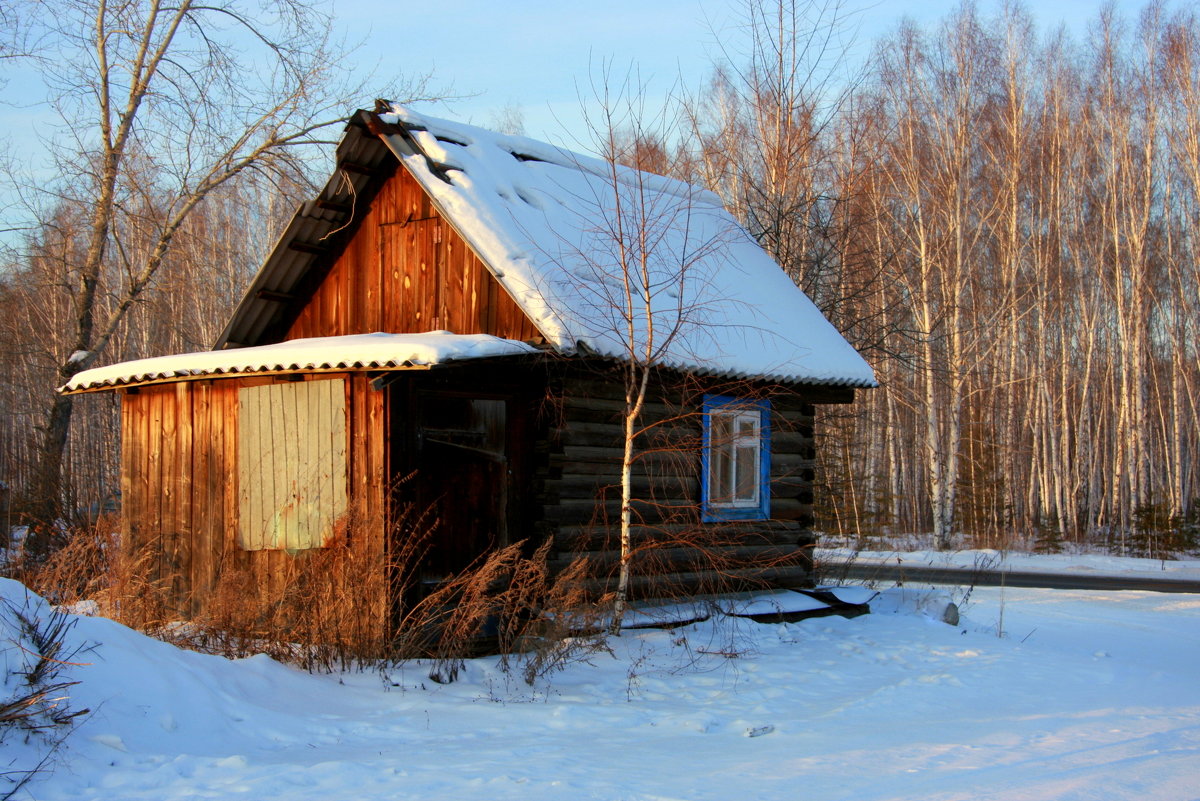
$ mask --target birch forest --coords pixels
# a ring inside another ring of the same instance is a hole
[[[1196,348],[1200,310],[1200,29],[1193,7],[1147,4],[1134,19],[1103,9],[1077,33],[1039,29],[1021,5],[962,6],[933,26],[902,23],[875,44],[870,64],[847,89],[816,78],[838,45],[828,17],[814,22],[812,5],[754,5],[755,33],[749,58],[717,73],[711,87],[690,104],[698,150],[680,154],[678,165],[722,194],[744,222],[873,364],[882,387],[860,393],[854,410],[826,410],[822,432],[823,528],[854,537],[931,533],[937,546],[1058,548],[1069,541],[1158,556],[1194,543],[1197,498],[1198,380]]]
[[[675,133],[628,143],[645,163],[713,189],[871,363],[882,386],[859,393],[855,406],[826,408],[819,429],[820,528],[856,539],[928,534],[938,546],[1060,548],[1069,543],[1159,557],[1194,546],[1198,509],[1200,262],[1200,21],[1191,5],[1154,3],[1126,16],[1109,7],[1072,29],[1047,29],[1019,4],[964,5],[934,24],[897,23],[851,68],[842,9],[834,4],[750,2],[740,48],[730,47],[706,84],[679,98]],[[210,346],[291,204],[268,184],[247,182],[214,193],[179,235],[159,278],[137,303],[105,356],[106,362]],[[9,258],[1,286],[0,469],[16,509],[26,488],[56,367],[68,359],[71,299],[62,278],[84,235],[70,213],[48,215]],[[113,397],[88,396],[71,429],[63,491],[72,510],[91,511],[115,503],[118,437]]]

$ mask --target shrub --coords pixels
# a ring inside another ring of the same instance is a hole
[[[38,774],[48,768],[80,716],[89,711],[70,709],[68,689],[77,683],[64,678],[64,669],[72,665],[80,647],[71,645],[69,635],[75,621],[67,614],[47,604],[36,596],[24,591],[14,582],[5,582],[4,592],[0,599],[0,635],[5,643],[3,673],[0,677],[0,745],[13,736],[39,741],[41,747],[31,751],[33,764],[9,763],[0,775],[10,783],[2,797],[10,798]]]

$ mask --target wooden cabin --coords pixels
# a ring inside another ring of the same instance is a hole
[[[626,379],[630,364],[652,362],[636,472],[634,594],[655,597],[715,587],[802,586],[810,582],[815,405],[852,402],[855,389],[875,385],[870,368],[708,191],[534,142],[383,106],[354,114],[337,149],[335,171],[319,195],[297,211],[212,351],[124,363],[79,373],[63,392],[117,391],[122,397],[122,499],[128,540],[154,554],[154,570],[191,609],[201,608],[223,571],[236,570],[269,588],[290,561],[336,543],[385,555],[404,546],[391,519],[421,509],[432,528],[430,548],[416,568],[431,585],[500,544],[553,540],[556,566],[588,554],[598,591],[615,574]],[[353,512],[372,525],[346,525]]]

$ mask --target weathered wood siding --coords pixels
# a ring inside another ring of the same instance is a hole
[[[445,329],[461,334],[485,333],[521,341],[538,336],[538,331],[462,239],[434,209],[428,197],[406,170],[399,169],[386,181],[371,203],[349,242],[290,327],[284,339],[377,332],[414,333]]]
[[[123,508],[129,541],[147,560],[147,577],[164,582],[182,614],[195,613],[227,571],[246,571],[266,592],[281,592],[291,554],[281,549],[246,550],[239,543],[240,520],[239,486],[243,473],[239,467],[239,389],[272,384],[275,379],[262,377],[192,381],[149,386],[123,392],[122,414]],[[381,520],[384,510],[385,462],[384,424],[385,412],[382,393],[370,388],[366,374],[313,377],[313,382],[341,388],[348,427],[348,477],[352,507],[364,520]],[[382,552],[384,526],[365,525],[351,533],[353,546]],[[280,459],[293,458],[280,450]]]
[[[770,520],[703,524],[700,519],[700,474],[702,439],[701,399],[704,392],[681,379],[666,378],[656,384],[644,411],[643,426],[653,426],[639,441],[641,455],[633,474],[635,505],[633,593],[642,596],[663,597],[684,592],[775,586],[803,586],[811,581],[812,484],[814,476],[813,407],[803,396],[766,386],[744,388],[771,399],[771,497]],[[543,535],[554,536],[560,568],[578,556],[587,556],[603,587],[614,577],[619,559],[620,477],[624,403],[620,381],[575,375],[566,377],[553,393],[557,414],[544,433],[545,462],[536,477]]]

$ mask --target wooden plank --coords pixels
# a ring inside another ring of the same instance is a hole
[[[802,453],[813,446],[813,438],[797,432],[771,430],[771,447],[773,452],[786,453]]]
[[[562,498],[555,504],[546,506],[544,511],[545,519],[562,524],[582,524],[595,521],[616,521],[620,517],[621,504],[619,498],[614,499]],[[672,516],[683,515],[693,512],[698,513],[698,504],[693,500],[676,500],[666,499],[654,502],[638,499],[633,504],[635,519],[642,521],[660,521]]]
[[[558,430],[558,440],[563,446],[570,445],[614,448],[624,451],[624,431],[621,425],[602,423],[583,423],[572,421],[568,425]],[[692,452],[699,453],[702,445],[701,431],[687,428],[670,427],[664,426],[650,429],[647,433],[636,436],[634,440],[635,447],[639,450],[673,450],[682,453]]]
[[[270,438],[262,433],[271,429],[270,408],[270,385],[250,390],[245,396],[247,413],[239,413],[246,448],[239,453],[239,467],[242,474],[243,486],[247,492],[248,504],[244,511],[250,523],[247,547],[256,551],[271,545],[272,532],[269,523],[269,504],[274,498],[274,449]]]
[[[175,559],[177,565],[176,602],[183,609],[188,609],[193,589],[193,506],[194,470],[192,384],[176,384],[174,395],[174,405],[177,417],[177,464],[174,477],[177,488],[177,502],[173,527]]]
[[[345,473],[344,429],[345,425],[344,388],[341,381],[324,382],[320,392],[315,395],[313,412],[315,436],[310,441],[310,450],[306,458],[312,462],[321,464],[320,472],[315,478],[313,490],[320,499],[319,506],[322,510],[319,536],[325,536],[335,527],[338,506],[337,473]],[[344,501],[346,494],[343,487],[339,495]]]
[[[348,245],[347,250],[352,251],[354,262],[359,269],[347,271],[348,284],[346,291],[348,301],[347,318],[344,328],[346,332],[363,332],[378,328],[378,319],[376,314],[379,309],[378,299],[372,288],[376,284],[374,267],[377,259],[373,246],[373,238],[369,229],[361,229],[361,235],[353,237]]]
[[[335,530],[348,508],[348,493],[346,484],[347,462],[347,441],[346,382],[342,380],[315,382],[311,389],[314,402],[313,427],[319,434],[310,440],[309,464],[318,465],[311,491],[318,496],[319,511],[316,516],[316,529],[308,536],[308,547],[320,547]],[[365,375],[360,380],[367,381]]]
[[[712,572],[671,573],[654,575],[634,575],[630,577],[629,592],[632,599],[675,598],[702,592],[727,592],[771,588],[812,587],[811,571],[803,564],[762,569],[756,568],[729,570],[716,577]],[[615,576],[584,581],[581,589],[597,596],[615,591]]]
[[[208,500],[209,510],[208,558],[210,587],[215,588],[228,559],[233,560],[233,538],[236,527],[234,512],[236,508],[238,485],[236,465],[230,458],[230,450],[236,451],[236,429],[229,429],[230,397],[236,405],[236,388],[233,382],[213,382],[209,393],[210,451],[205,496]]]
[[[239,464],[239,445],[240,427],[238,418],[239,398],[239,389],[236,381],[215,383],[220,409],[214,414],[214,422],[220,425],[222,432],[220,439],[223,470],[214,479],[218,482],[228,482],[221,493],[223,500],[222,526],[220,532],[220,553],[216,562],[217,570],[227,569],[236,570],[245,569],[246,560],[244,551],[240,546],[240,499],[242,488],[242,479]]]
[[[608,421],[620,426],[626,407],[623,397],[618,397],[622,391],[617,382],[605,387],[589,380],[586,384],[577,380],[566,385],[563,401],[564,416],[571,420],[578,419],[589,422],[603,422]],[[669,419],[687,419],[699,416],[692,407],[682,407],[649,399],[644,406],[642,417],[643,421],[652,422]],[[588,412],[605,414],[607,418],[596,415],[594,420],[582,416]],[[604,395],[596,396],[597,391],[603,391]]]
[[[365,433],[369,446],[369,456],[370,470],[368,486],[368,520],[371,526],[371,548],[373,553],[380,554],[384,553],[384,523],[386,475],[386,451],[385,436],[387,419],[383,393],[371,390],[366,376],[361,376],[356,390],[365,395],[369,406],[368,422],[369,428]]]
[[[147,412],[148,398],[144,393],[134,394],[122,393],[122,515],[128,537],[127,544],[134,559],[140,556],[148,538],[147,525],[147,500],[150,496],[149,463],[149,416]]]
[[[282,384],[272,384],[263,388],[265,400],[259,415],[260,425],[257,431],[257,447],[264,456],[261,480],[263,492],[260,496],[260,507],[265,549],[255,554],[267,578],[266,583],[272,600],[282,599],[285,589],[285,577],[275,549],[285,546],[286,540],[279,528],[277,520],[280,498],[286,491],[285,479],[280,473],[280,462],[287,464],[286,444],[278,440],[274,433],[281,427],[280,412]]]
[[[772,448],[771,457],[771,476],[797,475],[804,471],[810,471],[815,469],[816,463],[814,459],[805,457],[798,453],[785,453]]]
[[[193,449],[189,536],[186,545],[189,552],[190,565],[188,606],[189,614],[196,615],[198,598],[211,592],[212,559],[211,520],[214,513],[213,503],[209,495],[213,443],[211,417],[211,384],[207,382],[197,382],[191,385],[192,411]]]
[[[349,468],[348,472],[349,488],[354,508],[365,515],[370,515],[372,477],[371,450],[368,438],[371,426],[369,402],[371,393],[364,382],[360,384],[351,378],[346,388],[349,398],[349,407],[351,411],[349,446]],[[354,546],[358,547],[363,537],[363,531],[354,532],[355,538]]]
[[[304,547],[305,543],[301,541],[299,504],[304,472],[311,466],[300,462],[300,445],[307,437],[308,432],[301,427],[309,422],[300,414],[305,407],[305,384],[277,384],[272,386],[271,423],[270,437],[275,446],[277,456],[283,456],[281,465],[279,461],[274,465],[275,495],[272,501],[274,516],[278,523],[278,543],[282,548],[293,549]]]
[[[178,546],[178,512],[180,500],[181,478],[182,469],[178,435],[178,408],[175,387],[171,386],[158,395],[161,404],[162,446],[163,452],[161,470],[163,500],[160,521],[163,533],[163,555],[172,602],[177,599],[180,586],[180,570]]]
[[[564,501],[594,502],[604,498],[611,500],[620,497],[621,487],[619,476],[580,476],[564,474],[562,479],[545,481],[541,496],[546,503],[556,503]],[[643,501],[658,499],[699,504],[699,476],[648,476],[644,472],[633,476],[631,487],[634,498]]]
[[[770,503],[771,509],[771,518],[779,520],[796,520],[802,522],[806,520],[811,521],[812,513],[812,504],[800,501],[794,498],[773,498]]]
[[[148,546],[153,554],[153,580],[164,581],[169,577],[163,529],[163,506],[165,502],[163,456],[163,390],[157,389],[144,395],[148,407],[147,426],[148,461],[145,523],[148,536]]]
[[[359,236],[371,247],[367,257],[369,261],[369,279],[374,287],[375,301],[374,317],[372,321],[371,331],[388,331],[387,322],[389,311],[388,307],[389,303],[390,267],[386,262],[380,243],[383,227],[381,223],[386,209],[387,201],[373,205],[372,210],[376,212],[378,222],[361,228]]]
[[[288,425],[296,431],[296,449],[297,477],[293,491],[297,506],[294,517],[295,540],[288,544],[294,548],[309,548],[322,546],[324,533],[329,529],[332,498],[323,491],[331,457],[328,449],[321,448],[329,422],[328,399],[329,382],[320,381],[294,385],[296,398],[296,419]]]
[[[254,387],[240,387],[235,417],[241,422],[237,429],[237,448],[234,462],[237,466],[238,482],[238,521],[237,540],[240,547],[247,550],[257,550],[262,545],[262,525],[261,506],[258,499],[260,491],[263,455],[259,447],[257,432],[260,426],[257,394],[260,390]]]
[[[789,564],[798,564],[807,558],[805,551],[795,545],[764,544],[756,545],[716,544],[707,547],[700,543],[695,547],[660,547],[643,543],[636,546],[631,558],[632,569],[644,571],[651,569],[665,573],[682,573],[710,569],[719,574],[738,569],[763,569]],[[620,559],[619,549],[562,553],[551,565],[552,570],[560,570],[568,566],[575,558],[586,557],[592,569],[602,572],[615,568]]]
[[[133,484],[137,471],[135,459],[136,451],[136,432],[133,420],[133,413],[131,399],[135,397],[120,391],[120,424],[121,428],[120,465],[120,475],[119,484],[121,496],[121,531],[122,543],[127,549],[132,547],[137,538],[131,519],[134,503],[134,489]]]
[[[797,548],[801,543],[801,530],[792,521],[752,521],[738,524],[710,524],[684,523],[655,526],[636,526],[631,528],[631,540],[635,548],[647,546],[677,544],[685,542],[747,546]],[[564,526],[555,534],[555,546],[563,552],[603,552],[617,549],[620,535],[619,525],[605,526]]]
[[[561,452],[548,454],[549,463],[553,465],[560,464],[564,466],[579,462],[586,462],[603,464],[608,463],[620,464],[623,454],[619,447],[609,447],[565,445]],[[672,451],[658,452],[650,451],[639,454],[639,461],[648,465],[670,465],[676,463],[682,454]]]

